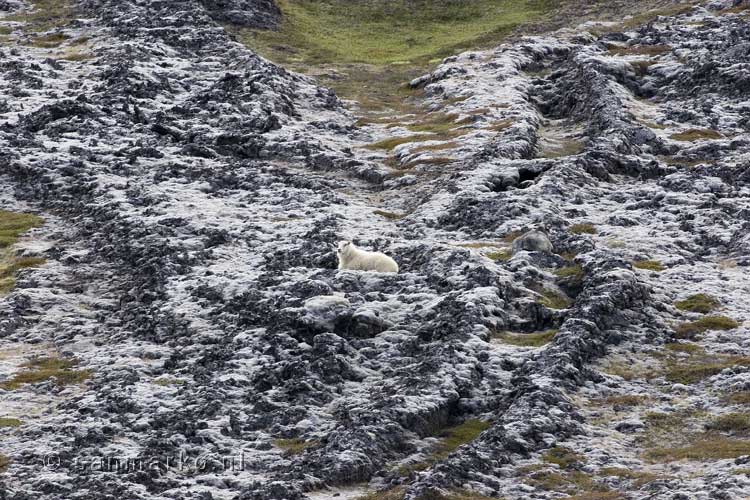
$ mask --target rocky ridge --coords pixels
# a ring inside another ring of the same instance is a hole
[[[324,498],[332,492],[352,498],[371,488],[404,498],[565,498],[574,493],[618,498],[741,498],[749,489],[741,433],[706,434],[702,427],[723,415],[744,411],[730,396],[749,391],[744,267],[749,263],[746,85],[749,28],[743,9],[722,1],[693,7],[641,26],[584,26],[446,59],[434,72],[410,83],[436,125],[416,134],[412,123],[359,125],[334,93],[263,59],[232,40],[218,22],[265,26],[278,21],[278,10],[266,2],[84,1],[74,5],[75,18],[53,30],[65,40],[55,48],[25,45],[21,22],[7,20],[18,45],[2,47],[0,150],[4,207],[41,213],[47,223],[26,236],[18,251],[46,257],[45,266],[19,272],[16,289],[0,300],[0,376],[9,381],[37,356],[72,358],[88,380],[63,386],[54,380],[2,390],[3,412],[23,422],[18,428],[0,430],[8,469],[1,477],[0,498],[201,498],[273,499]],[[701,439],[728,439],[739,452],[705,462],[665,460],[659,448],[688,449],[695,442],[671,442],[659,434],[660,415],[672,416]],[[334,242],[346,238],[393,256],[403,271],[396,276],[335,270]],[[679,324],[704,317],[675,308],[674,302],[697,292],[712,295],[737,327],[683,335]],[[80,460],[102,456],[156,459],[156,466],[135,470],[93,470]],[[447,430],[479,422],[480,434],[438,454]],[[555,253],[537,250],[510,242],[530,230],[544,230]],[[515,346],[506,338],[557,329],[549,345]],[[56,52],[82,39],[89,58],[65,61]],[[635,404],[601,403],[617,396],[640,396]],[[242,456],[242,470],[227,470],[224,458]],[[674,371],[674,364],[695,365],[700,375]],[[6,2],[10,16],[30,6]],[[167,457],[181,457],[187,467],[165,463]]]

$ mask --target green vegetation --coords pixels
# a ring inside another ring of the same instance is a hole
[[[647,403],[651,400],[648,396],[634,395],[619,395],[615,396],[610,396],[597,401],[598,404],[604,404],[609,406],[630,407],[642,405]]]
[[[529,347],[541,347],[552,341],[558,331],[557,329],[552,329],[546,331],[523,334],[516,334],[508,332],[502,332],[495,335],[496,338],[500,339],[505,343],[518,346]]]
[[[671,47],[664,45],[634,45],[636,46],[622,47],[611,47],[609,50],[610,53],[616,55],[637,55],[656,56],[671,52]]]
[[[683,300],[675,302],[675,306],[677,309],[706,314],[719,307],[720,303],[717,299],[709,295],[701,293],[689,296],[689,297]]]
[[[665,376],[667,380],[674,383],[693,384],[715,375],[728,368],[739,366],[750,366],[750,357],[723,355],[697,354],[685,359],[671,360],[667,362]]]
[[[405,492],[405,486],[399,486],[386,491],[377,491],[369,493],[363,496],[358,497],[356,500],[403,500]]]
[[[666,349],[672,352],[680,352],[690,354],[695,354],[704,353],[705,351],[703,347],[699,345],[691,343],[669,343],[664,345],[665,349]]]
[[[480,47],[500,39],[521,23],[541,18],[553,5],[546,1],[479,0],[468,2],[457,0],[423,0],[376,2],[333,0],[277,0],[284,18],[278,31],[239,31],[242,41],[278,62],[335,63],[401,64],[423,62],[449,55],[462,49]]]
[[[26,23],[24,30],[27,32],[46,32],[66,25],[74,19],[74,14],[72,4],[69,0],[31,0],[34,10],[30,12],[24,11],[4,17],[8,21],[13,21]]]
[[[680,323],[675,329],[675,338],[680,339],[693,339],[707,331],[716,330],[730,330],[739,327],[740,323],[732,319],[725,316],[713,315],[715,316],[705,316],[693,322]]]
[[[578,471],[570,471],[563,473],[546,470],[542,470],[531,474],[524,478],[524,482],[534,487],[548,491],[554,491],[576,495],[567,498],[606,500],[623,498],[618,494],[611,492],[608,487],[597,483],[591,475]]]
[[[509,249],[502,249],[497,251],[489,252],[485,255],[488,258],[495,261],[505,261],[509,260],[512,256],[512,251]]]
[[[374,210],[373,214],[381,216],[389,220],[399,220],[405,217],[405,215],[381,210]]]
[[[55,379],[57,385],[61,386],[81,383],[90,378],[92,373],[88,370],[74,370],[73,368],[78,365],[76,359],[66,359],[54,357],[45,357],[43,358],[37,358],[23,365],[27,370],[16,373],[10,380],[0,383],[0,388],[7,390],[14,390],[25,384],[32,384],[46,381],[51,379]]]
[[[310,447],[316,446],[319,442],[315,440],[306,441],[300,438],[293,438],[289,439],[275,439],[273,442],[274,446],[283,450],[285,456],[291,456],[300,454]]]
[[[6,417],[2,417],[1,419],[0,417],[0,429],[3,428],[15,428],[20,426],[22,422],[19,419],[15,418]]]
[[[537,157],[551,159],[572,156],[581,153],[585,148],[585,144],[581,141],[573,138],[565,137],[566,138],[547,140],[549,141],[541,140],[540,142],[540,146]],[[549,132],[544,128],[542,128],[539,133],[543,136]]]
[[[459,425],[450,428],[441,434],[442,439],[437,448],[433,456],[436,460],[440,460],[448,456],[449,454],[462,445],[470,442],[477,438],[483,431],[491,427],[491,423],[476,419],[470,419]]]
[[[435,144],[420,146],[410,151],[414,153],[429,152],[433,152],[446,150],[451,149],[455,149],[459,147],[459,145],[457,142],[449,141]]]
[[[666,269],[660,261],[652,260],[639,260],[632,263],[634,268],[653,271],[658,272],[664,271]]]
[[[569,469],[584,464],[586,460],[583,456],[576,453],[570,449],[565,447],[555,446],[544,453],[542,459],[544,462],[556,464],[562,469]]]
[[[165,387],[171,386],[175,386],[184,384],[184,380],[165,377],[161,377],[163,378],[154,379],[152,382],[157,385]]]
[[[41,35],[32,38],[31,43],[32,46],[40,48],[54,48],[59,47],[63,43],[69,38],[67,35],[60,33],[53,33],[51,34]]]
[[[750,391],[740,391],[742,392],[737,392],[729,394],[725,399],[731,404],[750,405]]]
[[[686,446],[678,447],[656,447],[649,450],[645,453],[645,459],[654,462],[668,462],[682,460],[714,460],[735,458],[742,455],[750,454],[750,441],[733,439],[710,433],[696,435]]]
[[[10,247],[16,243],[20,235],[30,229],[41,225],[44,221],[35,215],[11,212],[0,210],[0,294],[9,292],[15,285],[15,274],[18,270],[43,264],[45,260],[40,258],[30,257],[16,257]]]
[[[750,415],[745,413],[728,413],[717,417],[716,417],[707,424],[706,425],[706,429],[736,434],[737,433],[747,433],[750,429]]]
[[[630,469],[614,467],[605,467],[599,470],[599,475],[606,477],[607,476],[613,476],[628,480],[633,481],[632,487],[639,488],[659,478],[656,474],[645,472],[634,471]]]
[[[418,497],[417,500],[497,500],[499,499],[484,496],[464,489],[454,489],[446,494],[442,494],[434,490],[429,490]]]
[[[398,473],[404,476],[410,475],[412,472],[425,470],[435,463],[446,458],[452,452],[462,445],[470,442],[477,438],[482,432],[490,427],[492,423],[476,419],[470,419],[459,425],[447,429],[440,434],[440,441],[437,445],[428,459],[421,462],[405,464],[398,468]]]
[[[691,142],[699,140],[707,140],[720,139],[724,136],[717,131],[709,129],[691,129],[678,133],[676,133],[670,136],[673,140],[687,142]]]
[[[4,211],[0,209],[0,248],[4,248],[10,246],[15,243],[20,235],[29,229],[40,226],[44,220],[34,215]]]
[[[568,231],[572,234],[597,234],[597,231],[594,225],[589,223],[578,223],[580,224],[575,224],[569,227]]]
[[[566,309],[572,305],[572,301],[567,297],[553,290],[545,289],[540,292],[542,296],[537,302],[550,309]]]
[[[395,137],[383,140],[366,146],[367,149],[376,150],[380,149],[387,150],[391,150],[400,145],[412,142],[426,141],[435,139],[435,134],[421,134],[417,135],[412,135],[400,137]]]
[[[11,460],[6,456],[2,454],[0,454],[0,473],[2,473],[6,472],[11,462]]]

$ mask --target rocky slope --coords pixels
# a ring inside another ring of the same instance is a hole
[[[750,32],[745,6],[719,1],[676,9],[645,24],[589,24],[446,59],[434,72],[410,83],[425,115],[385,117],[363,126],[335,94],[254,54],[228,36],[221,23],[274,26],[280,11],[265,1],[84,0],[71,5],[65,21],[31,32],[33,7],[20,1],[0,2],[6,34],[0,50],[0,193],[5,210],[39,213],[46,223],[22,237],[16,252],[45,257],[45,265],[17,272],[15,289],[0,299],[0,415],[17,423],[0,427],[0,499],[236,499],[367,498],[373,499],[590,498],[743,498],[749,496],[750,364],[746,267],[750,262],[749,124]],[[398,276],[336,270],[334,244],[342,238],[392,255],[402,268]],[[547,234],[552,253],[517,239],[532,229]],[[703,308],[678,303],[694,294],[705,294]]]

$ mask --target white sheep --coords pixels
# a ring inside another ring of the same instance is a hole
[[[342,269],[366,271],[373,271],[387,273],[398,273],[399,269],[398,265],[393,259],[382,253],[378,252],[371,252],[357,248],[352,242],[346,241],[340,241],[336,250],[339,263],[338,269]]]

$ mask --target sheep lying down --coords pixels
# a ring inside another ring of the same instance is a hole
[[[373,252],[360,249],[355,246],[352,242],[346,241],[340,241],[336,250],[339,263],[338,268],[341,269],[367,271],[373,271],[387,273],[398,273],[399,269],[398,264],[391,258],[380,252]]]

